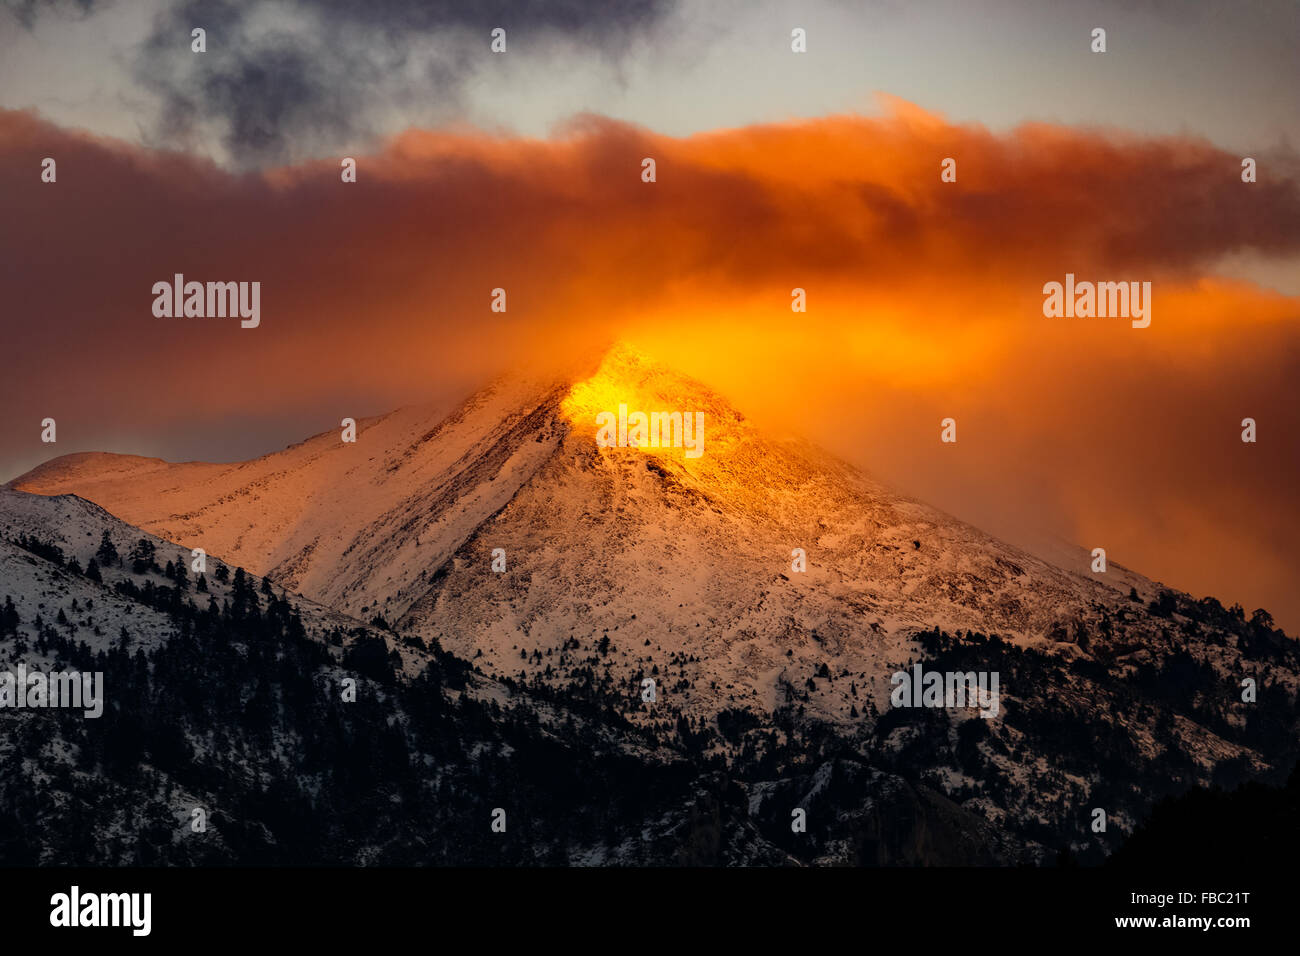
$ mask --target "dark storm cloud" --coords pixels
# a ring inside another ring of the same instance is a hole
[[[302,157],[316,149],[360,147],[382,131],[382,117],[400,109],[414,121],[435,122],[454,116],[461,103],[460,86],[489,55],[490,30],[505,27],[510,50],[530,54],[564,40],[596,58],[616,61],[634,38],[661,21],[676,0],[550,0],[544,3],[488,2],[425,2],[421,0],[278,0],[251,4],[192,0],[168,8],[157,21],[134,66],[139,81],[161,97],[161,111],[148,136],[155,145],[190,147],[202,136],[218,135],[236,166],[248,167]],[[197,26],[206,30],[207,52],[201,55],[190,52],[190,31]]]
[[[461,0],[457,2],[417,0],[305,0],[304,4],[340,21],[369,23],[400,29],[434,29],[453,24],[489,29],[495,26],[510,26],[562,30],[582,34],[595,39],[617,38],[651,25],[662,17],[672,4],[669,0],[550,0],[546,2],[522,3],[517,0]]]
[[[104,5],[102,0],[6,0],[2,5],[10,9],[20,24],[26,29],[32,29],[38,15],[53,13],[66,16],[88,16],[96,7]]]

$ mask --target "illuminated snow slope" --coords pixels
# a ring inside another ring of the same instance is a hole
[[[157,536],[206,551],[364,621],[376,614],[473,659],[488,673],[569,681],[575,661],[563,648],[572,638],[587,648],[607,633],[611,647],[600,657],[611,681],[634,690],[648,673],[687,710],[707,710],[742,704],[769,710],[824,665],[835,680],[821,682],[807,706],[825,717],[844,718],[868,696],[884,705],[890,673],[914,654],[910,636],[920,629],[973,630],[1073,655],[1079,648],[1061,638],[1072,622],[1141,608],[1160,591],[1156,584],[1116,566],[1094,576],[1081,549],[1074,572],[1049,564],[928,506],[903,497],[809,445],[766,437],[716,394],[624,345],[605,354],[593,375],[562,383],[498,380],[446,416],[429,407],[409,407],[359,422],[355,445],[331,430],[279,452],[238,464],[173,463],[123,455],[79,454],[55,459],[11,483],[14,488],[44,495],[75,493]],[[641,449],[597,446],[596,414],[632,410],[704,412],[703,455],[689,459],[681,448]],[[506,573],[491,571],[493,548],[506,550]],[[807,572],[791,571],[794,548],[807,552]]]

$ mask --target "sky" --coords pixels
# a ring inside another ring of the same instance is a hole
[[[1021,545],[1057,534],[1175,587],[1269,610],[1292,633],[1300,632],[1300,518],[1294,505],[1300,369],[1300,57],[1294,3],[599,3],[188,3],[78,1],[0,6],[0,342],[0,480],[51,457],[38,423],[57,418],[60,453],[100,449],[182,459],[238,460],[278,449],[338,423],[418,401],[454,401],[520,360],[553,357],[623,338],[713,385],[765,426],[803,434],[899,488]],[[151,286],[180,272],[199,280],[260,280],[263,322],[254,330],[225,319],[156,319]],[[1152,326],[1134,330],[1126,319],[1045,318],[1042,287],[1072,271],[1082,279],[1152,281]],[[938,442],[940,419],[957,418],[958,443]],[[340,182],[340,156],[357,158],[357,183]],[[790,312],[791,288],[807,289],[808,313]],[[489,52],[492,27],[506,28],[507,53]],[[192,27],[206,28],[208,53],[190,52]],[[790,52],[792,28],[807,29],[808,53]],[[42,158],[57,158],[57,183],[40,182]],[[1257,419],[1259,442],[1240,441],[1242,418]],[[508,312],[488,310],[495,287],[508,289]],[[1095,26],[1107,29],[1107,53],[1088,50]],[[1257,159],[1258,182],[1241,182],[1243,156]],[[940,182],[942,158],[957,159],[957,182]],[[656,183],[640,180],[645,156],[656,158]]]

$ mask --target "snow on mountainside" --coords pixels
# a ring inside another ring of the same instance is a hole
[[[517,798],[552,835],[527,842],[529,859],[580,862],[1042,862],[1063,851],[1097,862],[1163,797],[1198,784],[1277,778],[1296,764],[1300,649],[1267,618],[1170,591],[1112,564],[1104,575],[1054,566],[883,486],[811,446],[764,435],[708,389],[620,346],[575,381],[497,381],[447,416],[416,406],[361,422],[356,445],[333,432],[239,465],[176,464],[122,455],[73,455],[51,461],[0,490],[0,594],[12,593],[17,614],[0,614],[0,657],[90,661],[105,646],[116,688],[103,726],[36,724],[12,745],[26,772],[0,784],[0,854],[18,808],[45,801],[40,832],[64,833],[64,819],[147,803],[162,835],[179,802],[140,791],[138,721],[145,721],[152,757],[203,804],[249,807],[217,828],[227,846],[107,850],[107,859],[301,859],[493,861],[505,844],[479,841],[463,823]],[[998,714],[986,721],[970,707],[891,707],[890,676],[912,661],[938,673],[988,673],[1000,677]],[[595,418],[624,404],[631,411],[703,413],[703,451],[600,446]],[[279,583],[259,618],[231,585],[216,576],[224,561]],[[192,546],[209,551],[208,597],[159,566],[188,562]],[[123,560],[104,564],[101,585],[84,573],[106,530]],[[345,670],[369,681],[355,703],[341,704],[335,687]],[[790,807],[808,809],[809,841],[791,840]],[[98,859],[86,849],[53,844],[50,860]],[[1087,814],[1102,806],[1115,826],[1094,835]],[[159,682],[135,664],[138,650],[168,677]],[[51,789],[44,775],[51,762],[67,779]],[[278,780],[271,796],[240,781]],[[792,569],[794,549],[807,551],[807,571]],[[642,701],[643,679],[655,680],[655,700]],[[380,613],[393,629],[359,626]],[[144,535],[150,560],[131,560]]]
[[[0,487],[0,598],[11,597],[20,619],[19,635],[34,640],[39,629],[34,623],[38,616],[52,624],[61,609],[69,622],[63,629],[95,651],[121,645],[121,631],[128,632],[128,649],[149,651],[166,642],[175,632],[174,617],[114,589],[119,582],[173,587],[177,580],[167,578],[162,570],[168,563],[186,567],[186,593],[202,609],[213,599],[219,604],[230,599],[232,568],[213,556],[207,556],[202,592],[198,588],[199,575],[189,571],[193,558],[190,550],[126,524],[92,502],[70,494],[46,497]],[[276,588],[276,596],[287,599],[302,614],[308,633],[323,640],[329,631],[357,628],[359,622],[298,596]],[[66,560],[76,559],[80,572],[51,561],[18,543],[23,537],[58,549]],[[96,562],[101,580],[93,580],[84,573],[101,548],[105,533],[119,556],[118,564]],[[131,555],[141,539],[151,544],[150,565],[140,573],[131,572]]]
[[[859,686],[880,705],[888,695],[888,675],[912,655],[911,635],[927,627],[997,633],[1024,646],[1074,647],[1061,639],[1071,623],[1129,603],[1131,586],[1144,604],[1161,591],[1155,584],[1112,564],[1106,575],[1092,575],[1080,550],[1078,571],[1066,571],[890,490],[807,444],[767,438],[713,392],[622,345],[608,352],[590,378],[548,385],[506,380],[482,390],[445,419],[420,406],[359,422],[357,443],[346,444],[335,430],[253,461],[221,466],[92,453],[56,459],[11,482],[13,488],[45,495],[75,492],[151,533],[220,556],[345,613],[367,620],[376,613],[498,673],[568,681],[576,663],[567,652],[609,638],[601,653],[607,679],[632,691],[649,674],[690,709],[714,710],[735,704],[771,710],[817,673],[854,677],[853,689],[826,686],[809,702],[815,713],[847,720]],[[599,448],[595,416],[622,406],[632,411],[704,413],[703,454],[688,458],[682,448]],[[506,573],[491,571],[492,549],[506,550]],[[807,552],[807,572],[791,571],[795,548]]]
[[[538,410],[544,398],[532,384],[502,382],[483,390],[446,418],[427,406],[409,407],[358,422],[358,442],[342,443],[338,430],[323,433],[279,452],[239,464],[169,463],[160,460],[108,454],[77,454],[54,459],[9,484],[16,489],[42,494],[74,493],[99,503],[121,519],[170,540],[198,547],[350,614],[397,613],[424,589],[419,585],[474,528],[505,503],[549,449],[536,438]]]
[[[71,495],[46,498],[0,488],[0,592],[13,599],[18,614],[25,621],[34,621],[38,615],[52,623],[61,609],[72,623],[89,629],[82,638],[98,650],[117,642],[124,627],[131,636],[133,646],[152,648],[169,638],[173,628],[167,615],[115,593],[111,588],[47,561],[14,543],[22,536],[32,536],[57,547],[85,568],[100,545],[105,528],[123,529],[121,533],[110,532],[116,547],[125,554],[137,538],[127,532],[133,531],[95,505]],[[71,610],[84,608],[84,618]],[[104,571],[112,580],[112,568]]]
[[[698,840],[689,805],[698,797],[694,777],[673,767],[681,756],[655,742],[491,682],[438,649],[364,625],[209,558],[203,576],[175,571],[191,562],[190,551],[125,524],[90,502],[72,495],[44,497],[0,487],[0,673],[96,674],[96,696],[66,707],[0,705],[0,861],[6,864],[91,865],[278,863],[451,863],[674,862]],[[485,820],[507,793],[533,814],[527,840],[506,847],[469,821]],[[728,810],[735,822],[729,849],[736,862],[790,862],[742,815],[738,796]],[[579,786],[609,791],[589,809],[555,806],[548,817],[536,817],[556,794]],[[522,769],[507,759],[520,749],[546,757]],[[195,807],[210,814],[206,831],[191,830]],[[636,787],[624,780],[635,767]],[[645,802],[647,781],[656,795]]]

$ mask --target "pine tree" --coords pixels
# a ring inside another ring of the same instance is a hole
[[[97,561],[92,557],[89,561],[84,574],[87,578],[96,582],[102,583],[102,578]]]
[[[104,529],[99,547],[95,556],[101,567],[113,566],[120,563],[120,558],[110,536],[108,529]]]
[[[157,566],[154,560],[156,549],[148,539],[140,538],[131,552],[132,567],[134,574],[143,574]]]
[[[13,603],[11,596],[6,595],[4,606],[0,611],[0,635],[17,633],[17,628],[20,622],[20,617]]]

